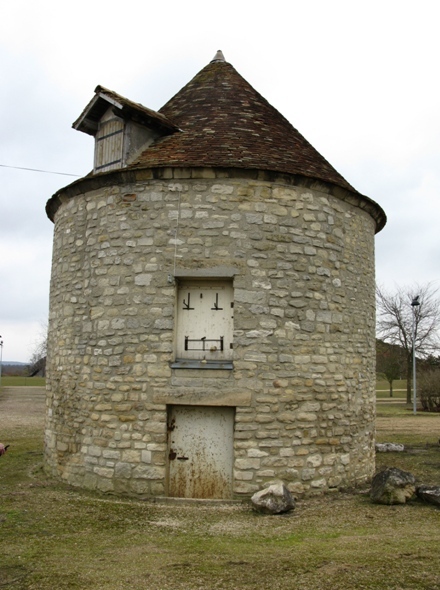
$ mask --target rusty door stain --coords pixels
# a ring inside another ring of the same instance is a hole
[[[226,499],[232,497],[233,445],[234,415],[234,408],[226,407],[186,406],[170,406],[168,417],[168,493],[170,497],[216,499]]]

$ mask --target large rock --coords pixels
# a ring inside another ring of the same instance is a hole
[[[295,500],[291,493],[284,484],[280,483],[278,484],[274,484],[254,494],[251,499],[252,504],[257,511],[267,514],[279,514],[287,512],[294,509],[295,505]]]
[[[406,449],[405,448],[403,444],[395,443],[376,443],[375,447],[377,452],[402,452]]]
[[[419,498],[427,502],[431,503],[435,505],[440,506],[440,486],[432,486],[422,485],[417,488],[416,493]]]
[[[415,478],[411,473],[403,471],[397,468],[389,468],[376,474],[373,479],[370,496],[372,501],[375,503],[391,505],[392,504],[404,504],[415,495]]]

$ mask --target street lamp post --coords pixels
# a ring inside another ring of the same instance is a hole
[[[416,378],[416,360],[415,349],[416,327],[416,309],[420,304],[419,299],[419,295],[413,298],[411,303],[413,315],[412,332],[412,337],[413,359],[413,412],[415,416],[417,412],[417,401]]]

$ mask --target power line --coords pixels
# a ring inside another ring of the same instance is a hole
[[[0,164],[0,167],[2,167],[21,170],[37,172],[49,174],[54,174],[59,175],[70,176],[79,178],[80,176],[81,175],[71,174],[67,173],[50,171],[38,169],[29,168],[25,167],[12,166],[8,165]]]

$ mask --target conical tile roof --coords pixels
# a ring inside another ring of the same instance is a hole
[[[257,169],[299,175],[331,183],[353,192],[357,192],[313,147],[297,130],[228,63],[223,58],[219,51],[215,58],[158,111],[181,130],[159,140],[140,155],[128,168],[151,167],[216,167]]]
[[[149,128],[159,129],[161,136],[148,146],[128,166],[98,174],[92,173],[57,192],[48,202],[46,208],[48,216],[52,219],[60,203],[59,194],[74,196],[82,191],[113,184],[116,175],[142,174],[142,170],[156,168],[199,168],[212,167],[229,170],[242,169],[293,175],[296,180],[300,178],[326,183],[331,187],[342,188],[337,197],[347,200],[354,198],[353,203],[368,212],[376,222],[376,231],[380,231],[386,222],[386,215],[379,205],[353,188],[305,138],[224,59],[220,50],[213,60],[157,112],[142,106],[100,86],[96,90],[97,94],[74,124],[75,128],[93,135],[97,127],[97,121],[102,114],[101,99],[117,106],[122,114]]]

